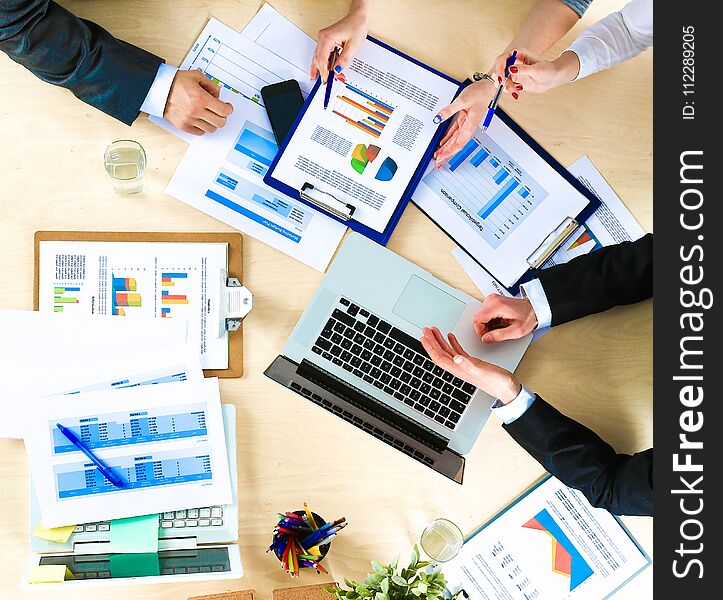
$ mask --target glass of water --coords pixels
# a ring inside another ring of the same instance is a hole
[[[425,553],[432,559],[438,562],[446,562],[454,558],[460,551],[464,542],[463,534],[457,525],[447,519],[439,518],[428,525],[424,530],[420,539],[420,544]]]
[[[142,146],[137,142],[130,140],[116,140],[107,146],[104,155],[104,163],[106,171],[112,180],[114,193],[124,195],[142,193],[146,166],[146,155]]]

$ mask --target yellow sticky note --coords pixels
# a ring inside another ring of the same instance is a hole
[[[33,534],[36,537],[53,542],[60,543],[66,543],[73,531],[75,527],[74,525],[52,528],[44,528],[41,520]]]
[[[31,568],[28,575],[28,583],[34,584],[39,583],[60,583],[74,578],[72,574],[66,565],[38,565]]]

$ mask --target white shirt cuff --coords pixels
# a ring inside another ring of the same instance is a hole
[[[140,110],[154,117],[163,118],[166,103],[174,77],[178,69],[165,63],[160,64],[155,78],[143,103]]]
[[[523,296],[529,300],[536,315],[538,323],[537,328],[540,329],[551,326],[551,309],[542,285],[539,279],[535,279],[521,285],[521,289]]]
[[[536,396],[522,386],[518,396],[511,402],[506,405],[502,405],[498,400],[492,408],[492,412],[506,424],[512,423],[524,414],[535,401]]]
[[[570,47],[565,50],[572,52],[577,55],[580,67],[577,76],[571,81],[576,81],[596,72],[600,70],[596,56],[595,49],[588,44],[581,41],[576,40]]]

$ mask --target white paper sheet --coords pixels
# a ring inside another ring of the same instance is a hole
[[[588,203],[587,198],[577,190],[519,136],[499,118],[494,118],[485,134],[478,129],[475,135],[462,150],[440,169],[430,167],[413,195],[413,201],[445,231],[482,264],[506,287],[511,287],[529,268],[528,261],[548,235],[571,218],[575,218]]]
[[[227,243],[171,243],[43,241],[40,245],[39,274],[39,312],[57,312],[63,316],[72,314],[89,315],[123,315],[127,318],[154,317],[189,321],[188,342],[199,355],[203,369],[226,369],[228,365],[228,333],[220,336],[218,323],[212,323],[214,308],[219,305],[221,273],[227,269]]]
[[[166,193],[224,222],[321,271],[326,269],[346,229],[343,225],[265,185],[262,180],[278,150],[260,94],[261,86],[296,77],[307,92],[311,85],[306,74],[291,62],[270,52],[212,18],[182,64],[184,68],[201,68],[208,75],[222,82],[221,98],[234,104],[234,111],[224,128],[193,140],[167,187]]]
[[[73,317],[59,318],[55,315],[29,311],[0,310],[0,329],[3,333],[0,349],[0,399],[4,416],[0,421],[0,437],[22,438],[26,416],[32,410],[35,397],[71,391],[80,387],[120,378],[136,367],[146,370],[151,363],[130,363],[130,371],[124,370],[128,360],[146,353],[170,356],[172,363],[178,363],[179,359],[173,348],[183,347],[185,353],[187,322],[168,319],[141,318],[128,320],[111,317]],[[160,367],[163,361],[153,364]]]
[[[604,247],[625,241],[636,240],[646,234],[589,158],[585,154],[567,169],[574,175],[596,196],[601,200],[601,204],[582,226],[576,230],[557,252],[544,264],[543,268],[566,262],[576,257]]]
[[[458,88],[456,84],[371,41],[367,41],[334,83],[328,108],[323,108],[325,91],[323,87],[318,90],[274,169],[273,178],[298,190],[307,182],[317,189],[355,207],[354,219],[378,232],[384,230],[418,167],[438,127],[433,120],[438,111],[451,102]]]
[[[550,600],[583,598],[587,600],[600,600],[609,596],[648,566],[649,561],[616,518],[603,509],[593,508],[581,493],[566,487],[552,476],[528,494],[520,497],[465,543],[458,557],[445,564],[443,570],[453,592],[462,587],[472,600],[526,600],[532,598]]]
[[[41,398],[36,403],[25,441],[44,526],[50,527],[120,518],[197,506],[221,505],[230,503],[232,499],[218,384],[218,379],[213,379]],[[74,431],[100,460],[110,467],[127,485],[122,488],[115,487],[102,476],[95,465],[71,444],[56,427],[57,422]]]

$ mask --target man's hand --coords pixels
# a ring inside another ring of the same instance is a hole
[[[471,356],[463,349],[454,335],[450,332],[448,343],[437,327],[423,329],[422,344],[433,362],[438,366],[450,372],[456,376],[481,389],[491,396],[495,397],[505,404],[512,402],[520,393],[521,385],[512,373],[502,368]]]
[[[219,86],[212,81],[199,71],[193,70],[184,71],[180,70],[176,74],[170,89],[163,116],[175,126],[184,132],[196,135],[202,135],[207,132],[212,133],[226,124],[227,118],[233,111],[233,106],[219,99]]]
[[[525,299],[509,298],[495,294],[491,294],[486,297],[482,306],[473,317],[473,324],[477,333],[484,343],[488,343],[521,338],[534,330],[538,323],[537,317],[529,300]]]

